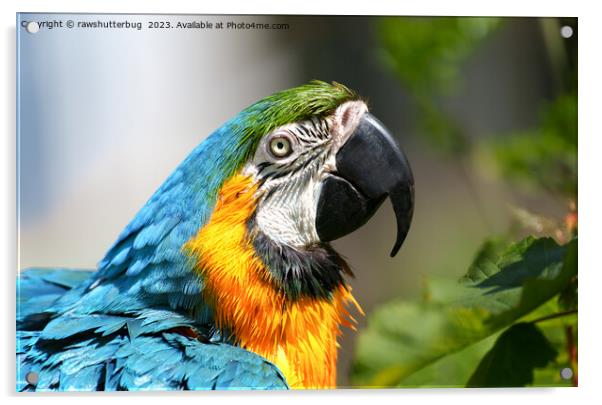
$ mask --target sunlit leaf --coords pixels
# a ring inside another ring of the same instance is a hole
[[[459,388],[464,387],[466,383],[483,357],[494,344],[498,334],[494,334],[486,339],[443,357],[429,365],[408,376],[400,386],[416,388],[420,387],[429,388]]]

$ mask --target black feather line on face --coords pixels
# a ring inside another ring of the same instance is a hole
[[[347,263],[329,244],[319,244],[307,247],[302,250],[298,250],[288,246],[277,243],[256,228],[254,217],[248,223],[249,232],[256,253],[270,272],[275,283],[275,288],[283,291],[290,300],[295,300],[306,297],[324,299],[331,299],[333,290],[344,284],[343,273],[354,276]]]

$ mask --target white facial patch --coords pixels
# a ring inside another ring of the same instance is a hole
[[[350,101],[338,107],[333,114],[323,119],[314,118],[310,120],[286,125],[276,129],[262,139],[252,161],[248,163],[244,170],[245,174],[252,175],[260,184],[257,194],[258,204],[255,217],[256,225],[259,230],[275,242],[299,249],[320,242],[315,223],[318,203],[323,181],[328,173],[336,170],[336,154],[354,131],[367,108],[363,101]],[[279,148],[274,151],[278,139],[283,139],[290,148],[289,153],[283,156]]]
[[[281,192],[275,193],[273,197],[261,202],[256,214],[257,225],[261,231],[275,241],[293,247],[302,247],[313,244],[319,241],[315,225],[316,213],[316,202],[321,186],[321,182],[313,178],[303,184],[297,182],[281,187]]]

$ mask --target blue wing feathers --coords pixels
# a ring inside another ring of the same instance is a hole
[[[90,277],[92,271],[77,270],[55,269],[31,268],[21,273],[17,280],[17,312],[16,316],[18,325],[27,321],[27,319],[46,310],[69,290],[83,282]]]
[[[57,269],[35,268],[31,268],[21,273],[17,283],[17,287],[19,294],[19,299],[26,300],[49,294],[62,294],[89,278],[91,274],[91,270],[77,270]]]
[[[253,389],[284,389],[288,387],[285,379],[276,367],[258,355],[226,343],[215,333],[213,343],[203,339],[199,340],[177,332],[179,327],[197,332],[200,336],[211,335],[210,328],[200,325],[190,318],[167,308],[145,308],[129,314],[86,313],[86,311],[74,311],[53,315],[38,331],[17,330],[17,391],[162,390]],[[66,292],[67,284],[84,290],[90,285],[90,273],[75,274],[70,270],[45,271],[37,270],[24,270],[19,281],[30,297],[37,291],[47,291],[49,284]],[[26,379],[29,372],[37,376],[37,383],[33,384]],[[97,289],[101,290],[109,285],[100,285]],[[60,290],[51,289],[52,295]],[[190,292],[197,291],[190,286]],[[34,288],[37,282],[40,289]]]

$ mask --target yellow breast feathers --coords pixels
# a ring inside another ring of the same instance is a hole
[[[355,321],[346,310],[349,303],[361,311],[346,284],[336,288],[329,300],[305,297],[293,301],[287,298],[281,289],[276,288],[270,272],[256,255],[247,231],[247,223],[255,209],[255,193],[257,188],[250,177],[238,174],[231,177],[222,187],[213,213],[208,223],[183,247],[197,258],[197,270],[203,277],[205,284],[203,291],[204,297],[213,307],[218,328],[232,332],[238,345],[264,357],[278,366],[292,388],[335,388],[336,381],[337,338],[340,334],[339,325],[352,327]]]

